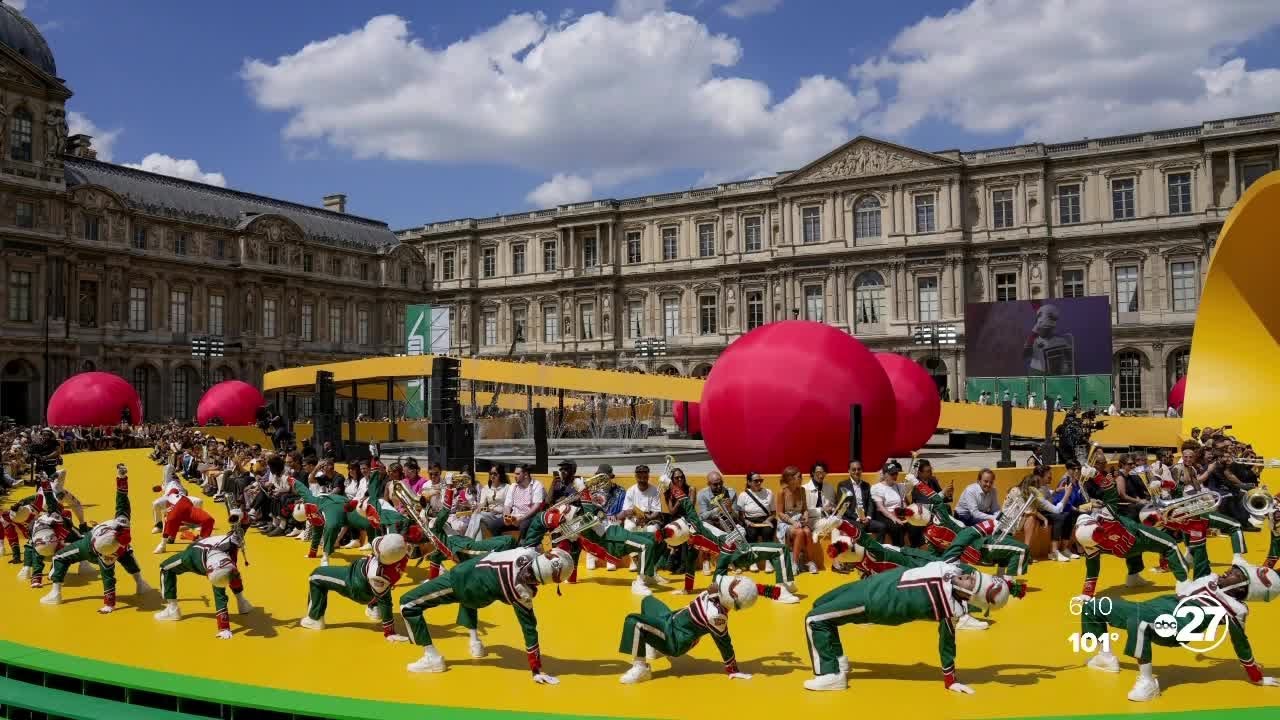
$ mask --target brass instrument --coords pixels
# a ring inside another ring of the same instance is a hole
[[[1222,498],[1218,493],[1209,490],[1202,491],[1171,500],[1158,500],[1152,504],[1164,523],[1179,523],[1194,519],[1215,511],[1220,505]]]
[[[599,525],[603,519],[603,513],[587,512],[580,509],[569,518],[561,521],[559,525],[550,533],[550,543],[553,548],[563,541],[574,541],[584,532]]]
[[[392,496],[402,506],[404,515],[414,521],[423,532],[425,537],[434,545],[445,546],[442,541],[431,528],[431,524],[426,517],[426,512],[420,499],[414,497],[410,489],[400,482],[391,482],[389,485]]]
[[[709,509],[711,524],[723,530],[724,534],[717,539],[722,546],[731,546],[737,549],[746,548],[746,540],[731,511],[726,505],[728,498],[727,494],[724,495],[713,495],[709,503]]]
[[[1021,492],[1015,489],[1009,492],[997,518],[997,526],[993,538],[993,542],[1000,542],[1018,527],[1022,522],[1025,513],[1035,500],[1035,494],[1028,494],[1024,501]]]
[[[612,481],[609,475],[605,473],[599,473],[584,480],[584,487],[572,494],[566,496],[550,506],[547,510],[555,510],[563,515],[569,506],[581,500],[581,494],[584,490],[590,495],[604,492]],[[643,519],[642,511],[639,519]],[[639,512],[638,507],[634,511]]]
[[[820,537],[824,534],[826,529],[838,525],[853,500],[853,494],[845,492],[840,495],[835,505],[828,508],[823,508],[819,510],[820,515],[811,534],[814,542],[819,542]],[[857,510],[860,521],[864,519],[865,512],[862,507],[858,505]]]
[[[1236,458],[1229,461],[1234,464],[1238,464],[1260,468],[1280,468],[1280,458],[1264,459],[1260,457],[1252,457],[1248,458]]]
[[[1099,453],[1105,461],[1105,452],[1102,447],[1098,442],[1095,441],[1090,443],[1090,447],[1088,453],[1087,452],[1086,464],[1090,465],[1094,465],[1098,458]]]
[[[1276,499],[1265,485],[1261,485],[1250,490],[1245,494],[1244,505],[1247,512],[1255,519],[1261,519],[1271,515],[1276,507]]]

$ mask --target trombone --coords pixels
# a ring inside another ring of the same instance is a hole
[[[430,524],[424,517],[425,510],[423,509],[421,500],[414,497],[411,491],[400,482],[394,481],[389,484],[393,498],[403,507],[405,515],[414,521],[423,532],[426,539],[439,549],[447,547],[431,528]]]
[[[599,473],[583,481],[582,488],[575,488],[576,492],[562,498],[548,508],[548,512],[554,510],[564,515],[569,507],[583,499],[581,493],[585,492],[593,498],[598,493],[603,493],[612,481],[609,475],[605,473]]]
[[[603,519],[603,514],[596,512],[588,512],[580,508],[571,508],[569,517],[563,519],[550,534],[550,543],[553,548],[562,542],[575,540],[586,531],[599,525]]]
[[[736,549],[742,549],[746,547],[746,540],[742,530],[738,525],[731,512],[726,506],[727,499],[727,495],[714,495],[709,502],[709,518],[712,524],[725,531],[718,539],[720,546],[731,546]]]
[[[999,542],[1005,539],[1021,523],[1025,513],[1035,500],[1035,495],[1030,493],[1024,501],[1020,492],[1009,492],[998,516],[996,530],[993,536],[993,542]]]
[[[1280,458],[1265,459],[1260,457],[1252,457],[1248,458],[1236,458],[1229,460],[1229,463],[1249,466],[1259,468],[1280,468]]]

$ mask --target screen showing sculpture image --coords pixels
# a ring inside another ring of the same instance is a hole
[[[1110,374],[1112,369],[1112,333],[1109,300],[1106,296],[1004,302],[969,303],[965,312],[966,374],[976,377],[1048,375],[1052,376]]]

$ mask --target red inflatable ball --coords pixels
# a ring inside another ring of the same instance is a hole
[[[863,429],[862,460],[865,469],[878,470],[893,448],[895,428],[895,405],[893,391],[881,365],[860,341],[836,328],[820,323],[795,320],[765,324],[734,341],[716,361],[703,389],[699,408],[704,440],[714,462],[721,472],[739,474],[751,471],[777,474],[790,464],[807,470],[812,462],[824,459],[835,473],[846,471],[849,459],[851,404],[862,405]]]
[[[242,426],[255,424],[257,410],[266,404],[263,394],[253,386],[240,380],[227,380],[214,385],[203,395],[197,407],[197,422],[201,425],[206,425],[214,418],[219,418],[224,426]]]
[[[875,357],[885,372],[896,400],[896,420],[892,456],[906,456],[925,446],[936,430],[941,413],[942,404],[937,385],[932,376],[916,362],[904,356],[890,353],[876,353]]]
[[[703,432],[699,402],[678,401],[674,403],[673,415],[677,427],[691,435],[698,435]]]
[[[1187,380],[1186,376],[1179,378],[1171,389],[1168,396],[1168,405],[1181,412],[1185,397]]]
[[[131,384],[118,375],[104,372],[85,372],[73,376],[61,384],[50,397],[48,411],[48,423],[52,426],[77,426],[98,427],[118,425],[127,410],[131,423],[139,424],[144,420],[138,394]]]

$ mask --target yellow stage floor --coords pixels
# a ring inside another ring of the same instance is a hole
[[[842,636],[853,667],[849,692],[811,693],[800,686],[810,675],[801,620],[816,596],[853,577],[828,573],[800,576],[801,604],[781,605],[765,601],[731,618],[730,629],[742,670],[756,676],[744,684],[725,678],[713,643],[701,643],[690,657],[656,662],[654,681],[633,687],[617,682],[629,662],[617,649],[623,616],[639,607],[627,572],[583,572],[579,584],[563,586],[563,597],[544,590],[536,601],[545,669],[563,681],[558,687],[535,686],[529,676],[519,631],[509,608],[498,603],[481,612],[489,658],[469,659],[465,632],[453,627],[453,608],[433,610],[427,617],[450,668],[444,675],[412,675],[403,668],[420,655],[418,647],[388,644],[358,604],[333,596],[324,632],[312,632],[297,626],[306,606],[306,576],[317,561],[305,559],[304,543],[250,533],[245,594],[260,608],[250,616],[232,616],[234,640],[216,641],[210,588],[201,578],[182,576],[179,591],[184,619],[175,625],[152,620],[160,605],[158,592],[140,600],[132,595],[132,579],[121,578],[119,611],[101,617],[99,580],[69,575],[62,606],[46,607],[37,601],[43,593],[13,579],[18,567],[5,564],[10,576],[0,582],[0,640],[133,667],[286,690],[395,702],[593,716],[706,718],[716,716],[822,716],[855,708],[872,716],[929,711],[932,717],[975,718],[1078,715],[1280,706],[1280,689],[1250,687],[1226,642],[1207,658],[1179,649],[1157,649],[1155,660],[1164,695],[1139,707],[1124,698],[1134,679],[1134,664],[1126,659],[1121,675],[1100,674],[1083,667],[1086,656],[1073,654],[1067,638],[1080,627],[1067,602],[1081,588],[1084,561],[1036,563],[1028,576],[1033,592],[997,615],[990,630],[960,634],[957,677],[977,690],[975,697],[945,692],[939,672],[934,625],[922,623],[895,628],[847,629]],[[159,586],[156,536],[149,533],[149,507],[161,470],[141,450],[67,456],[68,486],[86,503],[89,519],[102,520],[110,513],[116,462],[128,462],[135,515],[135,549],[149,583]],[[1280,671],[1280,606],[1255,606],[1248,627],[1259,661]],[[1101,584],[1107,594],[1122,593],[1123,563],[1106,559]],[[1262,536],[1250,534],[1250,559],[1260,561],[1265,553]],[[1171,591],[1172,577],[1150,574],[1158,590],[1136,598]],[[1214,539],[1210,556],[1221,561],[1231,555],[1225,541]],[[675,607],[688,600],[663,590],[656,596]],[[425,580],[425,567],[410,567],[411,581]],[[357,555],[339,552],[337,563]],[[218,512],[220,533],[226,518]]]

